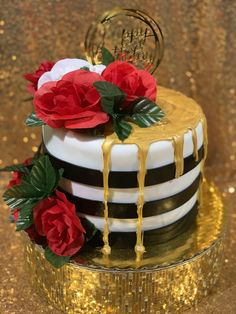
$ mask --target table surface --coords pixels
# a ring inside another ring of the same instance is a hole
[[[0,207],[0,250],[1,254],[0,265],[0,314],[18,314],[22,313],[29,314],[33,313],[38,314],[42,313],[47,314],[60,314],[61,312],[56,310],[51,306],[47,304],[46,300],[35,291],[31,285],[25,268],[23,252],[21,248],[21,242],[19,233],[15,232],[14,226],[8,222],[9,211],[6,205],[1,200]],[[225,204],[227,211],[227,230],[225,242],[225,250],[224,263],[221,276],[219,281],[209,296],[205,298],[194,308],[188,310],[184,313],[189,314],[199,313],[202,314],[208,314],[212,313],[217,314],[232,314],[236,313],[236,300],[235,296],[236,290],[236,251],[235,247],[236,241],[236,233],[233,231],[236,230],[236,181],[231,182],[227,180],[216,182],[223,193]],[[8,175],[0,175],[0,194],[4,191],[8,179]],[[214,171],[209,170],[208,176],[214,175]]]

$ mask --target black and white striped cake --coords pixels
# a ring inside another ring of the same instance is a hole
[[[183,149],[184,167],[182,176],[176,177],[176,163],[173,144],[169,139],[155,142],[150,145],[146,162],[146,170],[144,193],[144,201],[142,227],[143,232],[153,232],[179,222],[196,209],[198,200],[201,171],[204,160],[204,147],[205,141],[203,120],[199,120],[194,130],[187,130],[183,137]],[[104,164],[102,146],[105,138],[91,136],[78,131],[62,129],[53,129],[48,126],[43,126],[43,139],[44,147],[56,167],[64,169],[63,177],[60,183],[60,188],[67,193],[77,206],[79,215],[88,219],[101,231],[104,227],[104,205],[103,170]],[[109,198],[108,202],[109,212],[109,233],[135,234],[137,226],[137,202],[139,193],[138,188],[137,174],[139,168],[138,149],[136,145],[119,143],[112,146],[110,158],[109,187]],[[198,159],[194,153],[193,131],[195,135],[195,145],[197,145]]]

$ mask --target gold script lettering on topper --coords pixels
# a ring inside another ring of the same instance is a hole
[[[101,63],[102,59],[101,52],[103,47],[107,48],[114,56],[117,59],[130,62],[139,68],[144,69],[152,73],[153,73],[160,63],[162,59],[164,50],[164,39],[160,28],[158,25],[150,16],[143,12],[138,10],[116,8],[106,13],[96,22],[92,24],[87,33],[85,41],[85,47],[87,58],[91,63]]]

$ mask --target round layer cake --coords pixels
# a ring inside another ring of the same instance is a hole
[[[99,229],[104,232],[104,228],[110,235],[120,233],[124,234],[152,232],[169,226],[181,221],[197,208],[200,180],[206,153],[207,141],[205,117],[199,105],[191,99],[178,92],[161,87],[159,87],[157,100],[158,104],[166,114],[165,119],[149,128],[139,128],[134,126],[133,132],[129,138],[122,143],[114,133],[95,137],[76,130],[60,129],[53,129],[48,126],[43,126],[43,141],[45,150],[49,155],[54,165],[65,170],[60,184],[60,188],[67,193],[76,205],[79,215],[88,219]]]

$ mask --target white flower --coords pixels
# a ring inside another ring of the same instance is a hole
[[[55,64],[50,71],[46,72],[39,78],[38,83],[38,89],[45,83],[51,81],[57,81],[61,79],[64,75],[75,70],[77,70],[83,67],[88,67],[90,72],[95,72],[99,74],[101,74],[106,67],[106,66],[102,64],[98,65],[93,65],[86,61],[82,59],[63,59],[59,61],[55,63]]]

